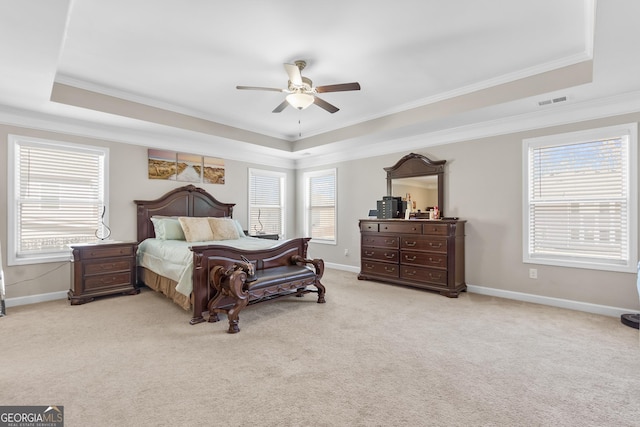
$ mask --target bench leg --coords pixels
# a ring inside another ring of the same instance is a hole
[[[227,314],[229,322],[229,326],[228,333],[237,333],[240,331],[239,324],[239,313],[243,308],[247,306],[248,302],[248,297],[243,299],[238,299],[236,303],[233,307],[228,310]]]
[[[239,323],[239,312],[248,305],[249,299],[249,292],[244,290],[244,285],[247,277],[245,272],[241,270],[237,270],[232,273],[228,280],[223,280],[223,284],[226,288],[230,297],[232,297],[235,301],[234,305],[227,311],[227,314],[229,322],[229,326],[228,333],[238,333],[240,330],[238,323]]]
[[[221,306],[221,303],[224,298],[223,292],[219,292],[209,303],[208,305],[209,317],[208,322],[212,323],[219,321],[218,312],[220,311],[217,307]]]
[[[326,289],[325,288],[323,284],[321,284],[320,280],[317,280],[315,284],[315,285],[318,290],[318,298],[317,303],[324,303],[326,302],[324,297]]]

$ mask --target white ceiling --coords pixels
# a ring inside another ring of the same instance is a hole
[[[621,0],[521,0],[395,0],[391,2],[359,0],[281,0],[265,2],[250,1],[172,0],[0,0],[0,121],[151,146],[229,157],[249,151],[260,155],[264,162],[282,165],[310,165],[315,161],[401,151],[450,140],[555,123],[561,117],[573,120],[640,109],[640,57],[638,53],[640,2]],[[236,90],[236,85],[287,88],[287,76],[282,65],[299,59],[308,61],[303,74],[319,85],[358,81],[363,90],[322,94],[322,98],[341,109],[333,115],[313,105],[302,112],[289,107],[279,114],[270,112],[284,99],[284,93]],[[566,95],[568,101],[541,107],[537,102]]]

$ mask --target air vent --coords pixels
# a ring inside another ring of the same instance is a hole
[[[559,97],[551,99],[540,101],[538,102],[539,106],[543,106],[561,102],[567,101],[567,97],[565,96],[561,96],[563,97]]]

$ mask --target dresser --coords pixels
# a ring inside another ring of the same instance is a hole
[[[465,242],[464,231],[465,221],[458,220],[394,219],[372,219],[370,220],[360,220],[361,242],[361,271],[357,279],[364,280],[373,280],[437,291],[448,297],[456,297],[466,289],[465,276]]]
[[[77,305],[92,301],[96,297],[114,294],[136,294],[140,292],[136,285],[136,260],[137,242],[102,242],[101,243],[75,244],[70,246],[72,250],[71,288],[68,292],[68,299],[72,305]]]

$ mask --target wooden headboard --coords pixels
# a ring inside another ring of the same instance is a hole
[[[221,203],[203,189],[190,185],[172,190],[156,200],[145,201],[141,200],[135,200],[134,202],[137,206],[137,238],[139,243],[148,238],[155,237],[154,227],[151,221],[151,216],[178,216],[201,217],[227,217],[231,218],[235,204]]]

